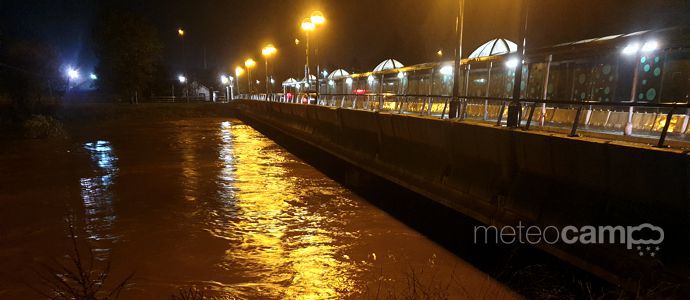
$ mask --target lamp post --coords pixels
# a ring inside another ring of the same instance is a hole
[[[230,90],[229,92],[230,86],[229,87],[230,81],[231,76],[229,79],[227,75],[225,75],[221,75],[220,78],[221,84],[225,87],[226,93],[226,98],[225,96],[226,101],[228,101],[230,96]]]
[[[267,94],[272,93],[272,89],[269,90],[269,74],[268,70],[269,58],[274,55],[277,51],[277,49],[271,44],[267,44],[262,50],[262,55],[264,56],[265,60],[265,66],[266,86],[266,92]]]
[[[449,113],[449,120],[458,116],[460,100],[459,102],[459,89],[460,83],[459,72],[462,54],[462,46],[464,26],[464,12],[465,0],[459,0],[458,7],[458,12],[456,18],[456,39],[455,43],[456,45],[454,61],[454,66],[453,79],[454,77],[453,86],[452,97],[450,102]]]
[[[237,66],[235,69],[235,75],[237,79],[237,83],[238,93],[239,95],[241,92],[239,82],[240,75],[241,76],[244,72],[244,70],[241,66]]]
[[[249,94],[253,93],[252,92],[252,86],[251,73],[251,69],[255,67],[256,63],[252,58],[248,58],[245,62],[245,66],[247,71],[248,84]]]
[[[71,67],[69,67],[67,71],[68,82],[67,85],[67,90],[70,90],[74,87],[70,88],[71,84],[80,78],[80,74],[79,70]]]
[[[318,39],[315,33],[313,39],[314,39],[316,68],[316,94],[317,104],[319,99],[320,89],[320,81],[319,77],[321,72],[320,71],[320,67],[318,55]],[[310,17],[311,23],[316,27],[324,24],[326,20],[322,12],[318,11],[313,11]]]
[[[310,51],[309,47],[310,43],[310,32],[314,31],[315,27],[316,26],[312,23],[310,18],[305,18],[301,24],[301,29],[305,32],[306,38],[306,42],[305,46],[306,50],[306,57],[305,74],[305,78],[308,86],[310,79],[310,72],[309,57]]]
[[[183,75],[179,75],[178,78],[178,80],[181,85],[185,85],[184,87],[184,91],[185,97],[188,103],[189,99],[188,94],[189,96],[188,90],[186,86],[187,78]]]
[[[508,107],[508,113],[507,126],[511,128],[517,128],[520,122],[521,106],[520,101],[522,81],[522,74],[523,60],[525,55],[527,22],[528,20],[528,10],[529,0],[523,0],[521,9],[522,11],[521,16],[523,16],[520,28],[520,37],[521,41],[518,42],[517,55],[517,64],[515,68],[515,80],[512,93],[512,98]]]

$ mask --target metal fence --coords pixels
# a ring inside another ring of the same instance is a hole
[[[565,101],[533,99],[520,99],[521,109],[519,127],[524,130],[529,130],[536,126],[540,129],[566,131],[571,136],[577,136],[579,131],[593,132],[613,136],[628,136],[650,138],[657,138],[656,147],[666,147],[666,138],[671,137],[679,141],[689,141],[690,131],[690,105],[686,103],[649,103],[625,102]],[[448,119],[452,96],[414,95],[400,95],[384,93],[369,93],[367,94],[320,94],[317,99],[316,94],[305,94],[288,97],[283,94],[266,94],[240,95],[241,99],[294,103],[401,114],[417,115],[444,119]],[[497,126],[505,126],[510,98],[474,97],[461,96],[457,101],[459,112],[456,119],[491,123]]]

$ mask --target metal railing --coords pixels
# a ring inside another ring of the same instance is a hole
[[[619,135],[645,137],[658,137],[656,147],[667,147],[666,140],[671,135],[685,141],[690,134],[690,106],[687,102],[675,103],[604,102],[532,99],[520,99],[521,109],[519,127],[523,130],[529,130],[534,124],[543,129],[556,129],[565,130],[573,137],[578,136],[578,131],[601,133],[614,136]],[[305,93],[291,97],[281,94],[268,94],[242,95],[244,99],[305,104],[402,114],[406,114],[448,119],[452,97],[441,95],[400,95],[388,93],[348,94],[321,94],[316,100],[316,95]],[[503,126],[507,117],[507,106],[512,101],[510,98],[461,96],[457,101],[458,117],[453,119],[478,121]]]

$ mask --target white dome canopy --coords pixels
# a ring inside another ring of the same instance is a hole
[[[501,38],[497,38],[489,41],[480,46],[469,55],[470,59],[489,56],[498,55],[515,52],[517,51],[517,44],[509,40]]]
[[[315,75],[311,75],[310,73],[309,77],[310,81],[316,81],[316,77]],[[306,79],[306,75],[303,79],[303,81],[306,81],[307,77]]]
[[[387,70],[395,69],[404,67],[404,65],[398,61],[394,59],[386,59],[375,67],[373,71],[376,72]]]
[[[283,82],[282,85],[285,86],[293,85],[298,82],[293,78],[289,78]]]
[[[338,69],[334,71],[327,76],[328,79],[336,79],[334,78],[349,76],[350,74],[346,71],[343,69]]]

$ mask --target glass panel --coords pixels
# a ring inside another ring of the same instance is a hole
[[[661,99],[662,102],[686,102],[689,100],[690,92],[690,51],[683,51],[681,52],[669,53],[663,72],[663,79]]]

